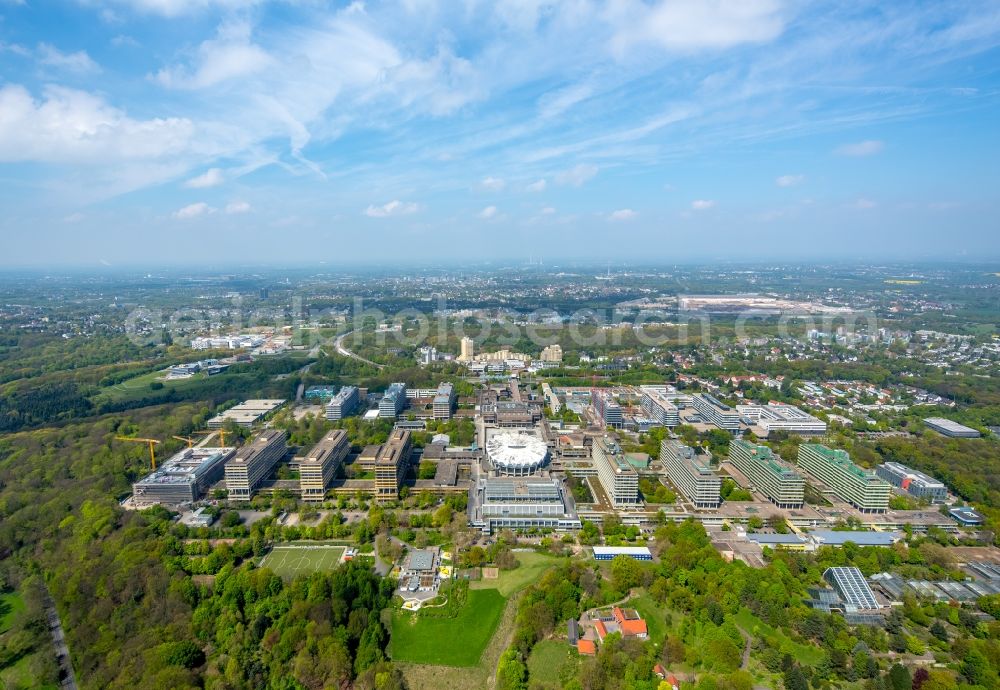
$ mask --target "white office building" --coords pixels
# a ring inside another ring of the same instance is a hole
[[[434,419],[443,420],[451,419],[452,411],[455,401],[455,397],[453,384],[449,383],[441,383],[433,397],[433,401],[432,410]]]
[[[248,444],[240,448],[234,456],[225,465],[225,479],[229,500],[249,500],[260,485],[268,476],[276,464],[287,452],[285,431],[276,429],[266,429],[260,433]]]
[[[360,396],[358,388],[354,386],[344,386],[338,392],[330,401],[326,408],[325,413],[326,419],[334,421],[340,420],[349,415],[357,408],[360,403]]]
[[[706,423],[713,424],[721,429],[732,432],[737,432],[740,427],[740,416],[739,412],[707,393],[692,396],[692,406]]]
[[[713,509],[720,505],[721,478],[709,465],[707,456],[698,456],[693,449],[676,440],[666,439],[661,442],[660,459],[666,469],[667,475],[670,480],[696,508]]]
[[[312,502],[324,501],[327,488],[350,451],[351,445],[346,432],[341,429],[336,429],[327,433],[309,452],[300,462],[300,486],[303,501]]]
[[[785,464],[766,446],[753,444],[737,439],[730,443],[729,460],[751,482],[751,488],[755,489],[780,508],[787,509],[801,508],[804,502],[804,480],[802,476]]]
[[[826,422],[814,417],[794,406],[785,404],[771,404],[767,405],[738,405],[736,409],[740,417],[745,418],[750,424],[758,426],[767,436],[771,431],[783,431],[803,435],[810,435],[825,434],[827,429]]]
[[[680,422],[679,409],[674,403],[667,399],[666,394],[653,387],[644,386],[639,388],[642,392],[641,405],[644,412],[661,425],[669,427],[677,426]]]
[[[395,382],[390,385],[379,403],[378,412],[378,417],[385,418],[395,419],[404,408],[407,400],[406,391],[406,384],[401,382]]]
[[[593,444],[592,451],[592,458],[597,470],[599,480],[613,507],[617,509],[622,508],[635,508],[641,505],[638,488],[638,472],[626,459],[618,443],[606,437],[596,439]]]
[[[926,474],[896,462],[889,461],[876,468],[876,474],[887,482],[917,498],[925,498],[934,503],[943,503],[947,498],[947,489],[944,483]]]

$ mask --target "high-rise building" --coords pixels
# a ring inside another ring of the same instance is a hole
[[[768,447],[749,443],[738,438],[730,442],[729,451],[729,459],[735,467],[747,477],[752,487],[780,508],[787,509],[801,508],[804,502],[804,481],[801,475],[782,462]]]
[[[471,361],[474,357],[474,342],[472,338],[468,337],[463,337],[460,342],[460,352],[459,361]]]
[[[624,425],[624,417],[621,406],[617,403],[612,394],[608,391],[601,390],[596,388],[591,390],[591,399],[592,405],[605,427],[620,428]]]
[[[817,444],[806,443],[799,446],[798,457],[798,465],[829,487],[836,496],[852,505],[863,513],[883,513],[887,511],[891,485],[871,472],[865,470],[854,463],[846,451]]]
[[[740,422],[740,416],[737,411],[707,393],[692,396],[692,406],[706,423],[710,423],[724,430],[735,432],[739,430]]]
[[[676,440],[666,439],[661,442],[660,458],[672,483],[698,508],[717,508],[720,504],[721,478],[709,465],[706,456],[699,457],[693,449]]]
[[[678,406],[666,398],[665,394],[656,388],[641,386],[642,394],[641,405],[646,414],[659,423],[665,426],[672,427],[677,426],[680,422]]]
[[[302,460],[300,464],[300,485],[303,501],[320,501],[324,500],[327,488],[343,462],[349,453],[351,445],[345,431],[340,429],[336,429],[327,433],[309,452]]]
[[[399,382],[391,383],[379,404],[379,417],[395,419],[405,406],[406,402],[406,387],[405,383]]]
[[[638,472],[626,459],[618,443],[606,437],[595,439],[592,449],[592,459],[597,468],[599,480],[614,508],[634,508],[641,505],[638,490]]]
[[[923,473],[896,462],[886,462],[876,468],[876,474],[894,486],[918,498],[926,498],[933,503],[943,503],[947,498],[947,488],[943,483]]]
[[[434,419],[440,419],[445,420],[450,419],[452,415],[452,411],[455,401],[455,397],[453,384],[449,383],[440,383],[433,399],[432,411]]]
[[[262,431],[248,444],[240,448],[234,456],[226,462],[224,473],[229,500],[249,500],[265,478],[269,475],[277,461],[281,459],[287,451],[285,431],[276,429],[267,429]]]
[[[326,419],[335,421],[342,419],[350,414],[356,409],[360,402],[360,396],[358,388],[354,386],[344,386],[340,390],[330,401],[326,408]]]
[[[554,363],[562,362],[563,356],[563,352],[561,346],[558,344],[553,344],[542,349],[539,359],[544,362],[556,362]]]
[[[411,453],[411,431],[404,429],[396,428],[392,432],[385,444],[381,447],[375,462],[375,471],[374,488],[376,499],[380,502],[393,501],[398,499],[401,482],[406,473]]]

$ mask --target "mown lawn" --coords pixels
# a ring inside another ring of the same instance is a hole
[[[535,582],[548,568],[558,564],[562,559],[557,557],[530,551],[515,553],[520,566],[514,570],[500,571],[499,579],[491,580],[484,579],[469,584],[472,589],[496,589],[502,596],[507,597]]]
[[[156,394],[162,391],[155,391],[150,388],[150,384],[157,381],[161,382],[165,389],[182,389],[196,385],[208,379],[207,374],[199,373],[185,379],[161,380],[165,373],[161,370],[144,374],[101,389],[91,400],[96,404],[100,404],[104,402],[119,402],[136,399]]]
[[[507,599],[496,589],[469,590],[466,604],[454,618],[431,617],[399,610],[393,612],[390,649],[390,655],[393,660],[436,665],[466,667],[476,666],[496,628]]]
[[[0,633],[6,632],[9,628],[14,618],[20,611],[24,609],[25,603],[17,591],[0,594]]]
[[[630,600],[624,607],[635,608],[647,623],[649,639],[659,644],[663,641],[667,631],[666,620],[667,609],[663,607],[654,600],[650,594],[644,592],[643,594]]]
[[[575,671],[580,663],[580,658],[565,640],[543,640],[536,644],[532,650],[527,663],[532,686],[538,683],[546,687],[561,688],[560,672],[566,665],[571,664]]]

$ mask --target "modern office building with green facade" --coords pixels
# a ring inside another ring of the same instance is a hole
[[[882,513],[887,512],[891,485],[871,471],[865,470],[854,463],[846,451],[832,448],[819,444],[804,443],[799,446],[798,457],[798,465],[812,476],[825,484],[838,498],[849,503],[863,513]]]
[[[751,484],[751,488],[759,492],[778,507],[785,509],[801,508],[804,502],[804,481],[801,475],[783,462],[767,446],[757,445],[738,439],[730,442],[729,459],[736,468],[745,475]]]

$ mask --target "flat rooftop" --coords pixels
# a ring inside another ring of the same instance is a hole
[[[188,484],[196,480],[201,472],[226,458],[236,450],[232,446],[221,448],[190,448],[182,450],[161,463],[159,467],[136,483],[161,485],[170,484]]]
[[[923,420],[925,424],[936,430],[941,430],[945,432],[959,434],[980,436],[980,431],[947,419],[934,417],[936,418],[927,418]]]

